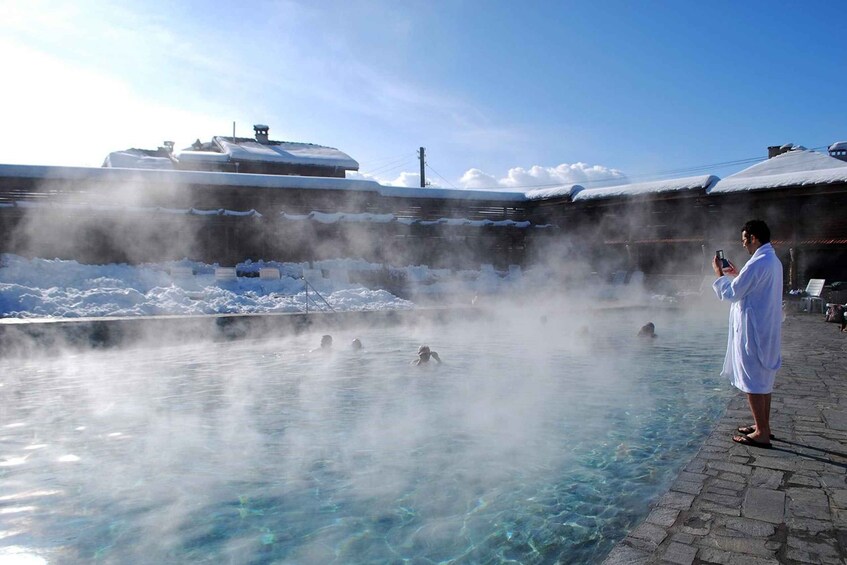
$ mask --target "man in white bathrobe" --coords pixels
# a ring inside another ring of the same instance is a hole
[[[783,268],[770,243],[770,230],[762,220],[751,220],[742,227],[742,245],[752,256],[739,272],[732,263],[725,267],[716,256],[712,263],[717,277],[713,287],[719,299],[731,302],[727,350],[721,375],[729,378],[734,386],[747,394],[755,425],[739,427],[733,441],[749,446],[771,448],[770,410],[772,390],[776,373],[781,365],[781,340]]]

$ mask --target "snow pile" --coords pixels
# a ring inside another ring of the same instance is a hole
[[[215,274],[216,265],[186,261],[132,266],[123,264],[85,265],[75,261],[32,259],[7,254],[0,256],[0,317],[108,317],[158,315],[192,315],[230,313],[300,312],[326,308],[316,295],[316,291],[337,311],[404,309],[415,307],[410,301],[399,298],[384,290],[375,290],[344,282],[338,278],[328,279],[317,277],[309,279],[310,287],[307,295],[302,265],[290,263],[256,262],[239,264],[236,268],[239,275],[235,280],[217,280]],[[280,279],[271,280],[258,277],[259,269],[268,267],[280,269]],[[336,262],[339,269],[356,262]]]
[[[423,265],[391,267],[358,259],[341,259],[300,263],[261,261],[239,263],[235,268],[236,277],[226,277],[220,266],[186,260],[134,266],[124,264],[88,265],[66,260],[29,259],[11,254],[0,255],[0,317],[62,317],[67,318],[166,315],[196,315],[230,313],[272,313],[326,310],[325,299],[335,311],[413,309],[416,304],[396,294],[430,300],[448,296],[465,298],[479,294],[521,292],[526,281],[519,267],[513,265],[509,271],[497,271],[489,264],[479,270],[434,269]],[[272,278],[260,276],[264,270],[273,274]]]

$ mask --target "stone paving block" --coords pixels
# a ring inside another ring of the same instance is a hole
[[[820,475],[820,481],[822,485],[828,488],[835,489],[840,489],[847,488],[847,478],[843,475],[833,475],[826,473]]]
[[[785,490],[785,494],[788,498],[788,510],[789,516],[794,517],[821,519],[829,519],[830,515],[829,502],[826,493],[819,489],[799,488],[793,487]]]
[[[778,565],[782,562],[775,558],[769,558],[757,557],[746,555],[736,554],[732,554],[732,558],[729,565]]]
[[[842,509],[847,509],[847,489],[835,489],[830,491],[830,495],[829,497],[833,508]]]
[[[713,484],[704,491],[713,495],[729,497],[738,497],[740,493],[743,488],[727,489],[716,487]]]
[[[783,472],[767,468],[757,467],[753,471],[749,484],[752,486],[770,489],[775,489],[779,487],[784,476]]]
[[[706,467],[706,462],[703,460],[695,457],[685,466],[684,471],[692,473],[697,473],[702,474]]]
[[[689,494],[671,491],[664,495],[659,501],[658,506],[662,506],[682,510],[686,510],[690,508],[695,497]]]
[[[732,482],[739,483],[743,486],[746,486],[747,481],[747,477],[738,474],[732,473],[720,473],[719,479],[723,481],[728,481]]]
[[[717,461],[725,463],[727,459],[727,455],[725,450],[715,451],[706,451],[700,450],[699,456],[706,461],[709,466],[712,462]],[[707,465],[707,469],[709,468]]]
[[[643,523],[630,533],[629,537],[647,541],[658,546],[667,536],[667,531],[665,528],[649,523]]]
[[[681,565],[691,565],[693,562],[696,555],[697,549],[689,545],[678,543],[671,543],[667,548],[662,556],[662,557],[665,562]]]
[[[738,475],[747,476],[752,473],[752,468],[746,465],[735,463],[729,463],[721,461],[708,461],[707,468],[725,472],[733,473]]]
[[[686,481],[678,480],[673,483],[670,490],[674,491],[695,495],[700,493],[702,489],[702,482],[692,482]]]
[[[794,469],[794,462],[784,459],[775,457],[763,456],[757,456],[755,460],[751,463],[755,467],[760,467],[770,469],[786,471],[790,471]],[[751,450],[756,448],[747,448]]]
[[[691,482],[704,482],[708,477],[708,475],[702,473],[696,472],[682,471],[677,478],[680,480]]]
[[[843,555],[847,549],[847,530],[841,529],[837,529],[835,533],[836,533],[836,537],[839,549]]]
[[[723,526],[727,531],[727,535],[738,535],[762,538],[768,538],[774,534],[776,528],[774,524],[746,518],[728,518],[723,521]]]
[[[847,413],[841,410],[823,410],[823,417],[824,417],[828,427],[838,430],[843,430],[847,431]]]
[[[733,537],[717,535],[711,535],[702,538],[698,541],[698,545],[702,547],[708,547],[736,553],[747,554],[752,556],[767,557],[771,558],[775,556],[775,552],[767,548],[765,540],[761,539],[754,539],[742,537]]]
[[[826,471],[832,472],[833,470],[838,470],[837,467],[833,469],[833,465],[828,465],[822,462],[814,460],[805,459],[798,461],[797,465],[800,469],[808,471],[812,471],[820,473]]]
[[[741,510],[737,507],[730,508],[724,507],[714,503],[703,501],[698,504],[698,508],[702,511],[709,512],[730,516],[741,516]]]
[[[709,501],[727,507],[738,507],[741,503],[741,497],[736,495],[730,496],[717,495],[710,492],[708,492],[701,495],[701,500]]]
[[[786,481],[789,486],[796,486],[819,487],[821,482],[816,478],[795,473]]]
[[[786,523],[792,533],[801,532],[806,532],[812,535],[816,535],[820,533],[832,530],[834,526],[832,522],[828,520],[817,520],[809,518],[787,517]]]
[[[699,548],[697,557],[701,563],[717,564],[722,565],[779,565],[780,561],[775,558],[767,558],[735,553],[712,548]]]
[[[820,541],[812,541],[789,535],[787,542],[789,558],[806,563],[840,563],[840,558],[836,542],[828,543]]]
[[[714,548],[702,548],[698,550],[698,558],[703,562],[712,563],[722,565],[729,565],[732,557],[732,553]]]
[[[745,485],[736,481],[727,480],[722,478],[714,480],[710,482],[708,490],[715,488],[720,489],[731,492],[737,492],[743,489]]]
[[[681,510],[664,507],[658,507],[653,509],[646,519],[647,522],[660,526],[669,527],[674,524]]]
[[[785,493],[778,491],[756,488],[748,488],[742,504],[742,515],[748,518],[756,519],[771,523],[778,524],[782,522],[784,517],[785,497]]]
[[[833,525],[837,529],[847,529],[847,510],[842,510],[836,509],[831,512]]]
[[[623,542],[628,545],[637,550],[646,552],[650,554],[654,554],[658,550],[658,545],[648,540],[628,536]]]
[[[608,556],[604,562],[605,565],[643,565],[648,563],[650,559],[651,553],[644,551],[622,544],[618,544]],[[568,556],[562,556],[561,563],[568,563]]]
[[[682,543],[685,544],[692,545],[696,539],[695,536],[685,533],[676,533],[671,539],[672,542]]]
[[[705,513],[699,513],[687,517],[683,522],[681,530],[686,533],[696,536],[704,536],[709,534],[713,518],[711,514]]]

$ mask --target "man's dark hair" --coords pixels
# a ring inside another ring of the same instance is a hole
[[[750,220],[745,223],[742,229],[742,232],[746,232],[749,236],[755,236],[759,242],[763,245],[770,242],[770,238],[771,236],[770,231],[766,223],[761,220]]]

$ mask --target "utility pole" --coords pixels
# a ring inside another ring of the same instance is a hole
[[[425,148],[421,146],[419,151],[420,169],[420,185],[422,188],[426,186],[425,175]]]

